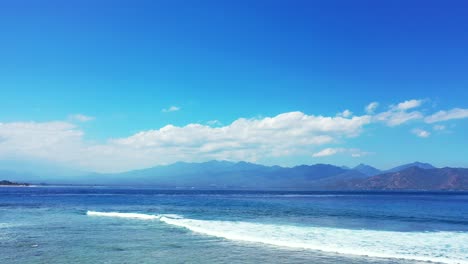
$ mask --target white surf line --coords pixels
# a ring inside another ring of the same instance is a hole
[[[468,264],[468,257],[464,257],[464,244],[462,240],[466,239],[467,234],[455,232],[434,233],[435,237],[431,237],[429,233],[418,233],[364,230],[353,230],[315,227],[307,228],[291,226],[251,223],[245,222],[215,221],[188,219],[178,215],[152,215],[135,213],[102,212],[88,211],[86,215],[95,216],[129,218],[147,220],[159,220],[167,224],[187,229],[193,232],[229,240],[263,244],[282,247],[315,250],[326,252],[350,255],[390,259],[400,259],[418,261],[454,264]],[[424,247],[415,250],[420,250],[420,252],[403,252],[424,243],[429,243],[427,250],[440,250],[440,246],[435,244],[439,243],[454,244],[459,247],[439,254],[450,254],[454,256],[434,255],[428,255]],[[399,236],[408,236],[408,239],[401,240]],[[372,244],[361,243],[365,241]],[[448,236],[451,241],[446,241]]]
[[[150,220],[156,220],[160,219],[160,215],[152,215],[137,213],[129,213],[109,212],[103,212],[91,211],[87,211],[86,215],[90,216],[109,217],[129,218],[133,219]]]

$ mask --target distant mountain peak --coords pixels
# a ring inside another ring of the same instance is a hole
[[[372,167],[372,166],[362,163],[359,164],[352,169],[356,169],[365,168]]]
[[[416,161],[416,162],[411,163],[402,165],[391,169],[386,171],[387,172],[396,172],[404,170],[408,168],[415,167],[422,169],[433,169],[437,168],[428,163],[425,163]]]
[[[394,168],[392,170],[383,172],[369,165],[361,163],[353,168],[348,168],[326,164],[301,165],[293,167],[267,166],[244,161],[211,160],[204,162],[181,162],[144,169],[118,173],[100,174],[95,173],[76,177],[48,178],[49,183],[61,183],[127,185],[149,185],[164,188],[241,189],[283,189],[318,190],[468,190],[468,169],[447,167],[443,168],[435,168],[430,164],[417,161]],[[48,182],[37,175],[7,170],[2,170],[0,165],[0,178],[23,182]]]
[[[235,164],[242,165],[259,165],[254,163],[244,161],[240,161]]]
[[[414,162],[409,164],[415,165],[413,166],[419,167],[425,169],[431,169],[435,168],[434,166],[428,163],[421,162],[417,161]]]
[[[381,170],[377,169],[376,168],[366,164],[360,163],[360,164],[353,168],[353,170],[357,171],[369,176],[373,176],[378,174],[381,173]]]
[[[453,168],[433,169],[426,169],[416,166],[412,166],[402,170],[378,175],[365,179],[352,187],[357,189],[372,190],[466,190],[468,187],[468,169]]]
[[[196,162],[193,164],[232,164],[234,163],[229,161],[223,160],[210,160],[208,161],[202,162],[200,163],[196,163]]]

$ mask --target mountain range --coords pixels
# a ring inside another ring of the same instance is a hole
[[[455,191],[468,190],[468,169],[458,168],[437,168],[427,163],[416,162],[399,166],[385,171],[380,170],[368,165],[361,164],[353,168],[335,166],[328,164],[302,165],[293,167],[267,166],[245,162],[211,161],[200,163],[192,163],[180,162],[169,165],[120,173],[101,174],[97,173],[86,173],[64,177],[55,176],[43,177],[36,175],[32,172],[22,173],[0,170],[0,179],[37,183],[43,182],[51,184],[121,185],[153,186],[163,188],[227,189],[274,190],[362,190],[416,190],[439,191]]]

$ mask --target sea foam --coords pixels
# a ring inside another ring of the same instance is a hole
[[[137,213],[129,213],[109,212],[103,212],[89,211],[88,210],[87,215],[92,216],[110,217],[129,218],[145,220],[153,220],[158,219],[161,217],[157,215],[152,215]]]
[[[160,220],[161,217],[163,217],[171,219],[182,219],[183,217],[179,215],[175,214],[170,214],[154,215],[138,213],[131,213],[111,212],[103,212],[91,211],[87,211],[86,215],[91,216],[109,217],[128,218],[134,219],[149,220]]]
[[[468,263],[468,233],[464,232],[405,232],[345,229],[324,227],[279,225],[247,222],[202,220],[184,218],[177,215],[152,215],[133,213],[117,213],[113,212],[107,213],[89,211],[87,215],[115,217],[134,218],[145,220],[159,220],[167,224],[187,229],[197,233],[237,241],[264,244],[283,247],[316,250],[344,254],[385,258],[391,258],[448,263]]]

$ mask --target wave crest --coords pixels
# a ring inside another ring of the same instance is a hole
[[[468,233],[464,232],[405,232],[343,229],[324,227],[310,227],[228,221],[219,221],[190,219],[175,215],[153,215],[130,213],[105,213],[89,211],[88,215],[113,217],[136,218],[144,220],[158,220],[170,225],[185,228],[197,233],[237,241],[266,244],[283,247],[307,249],[344,254],[385,258],[391,258],[448,263],[468,263],[468,242]]]

